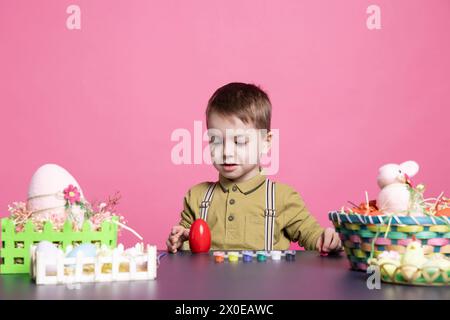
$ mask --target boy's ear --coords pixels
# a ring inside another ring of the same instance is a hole
[[[272,146],[272,133],[270,130],[263,138],[261,152],[264,154],[268,154]]]

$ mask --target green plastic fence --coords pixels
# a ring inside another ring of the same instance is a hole
[[[81,231],[73,231],[72,227],[72,223],[68,221],[64,224],[63,231],[54,231],[51,222],[46,222],[42,231],[36,232],[33,222],[29,221],[24,225],[24,230],[16,233],[13,221],[8,218],[3,218],[1,221],[1,239],[2,243],[0,251],[0,274],[30,273],[30,249],[31,245],[36,244],[43,240],[47,240],[56,244],[64,249],[69,245],[73,245],[81,243],[95,243],[104,244],[111,248],[117,247],[117,239],[118,227],[116,223],[106,221],[102,223],[100,231],[92,231],[89,223],[85,222]],[[113,217],[111,220],[118,221],[118,217]]]

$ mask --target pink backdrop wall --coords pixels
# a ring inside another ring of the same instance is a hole
[[[200,181],[217,179],[215,169],[206,165],[175,166],[171,161],[170,152],[175,143],[170,141],[171,132],[178,127],[193,130],[193,120],[202,120],[206,101],[215,88],[231,81],[256,82],[269,92],[274,106],[273,127],[280,129],[281,146],[280,169],[275,179],[292,185],[302,194],[312,212],[327,227],[327,212],[351,200],[357,202],[363,199],[365,189],[373,199],[377,192],[376,178],[378,167],[385,163],[412,159],[421,163],[421,171],[414,181],[426,183],[429,196],[450,190],[449,131],[450,73],[450,1],[424,1],[263,1],[259,0],[231,1],[104,1],[58,0],[35,1],[1,0],[0,5],[0,216],[7,216],[7,203],[25,199],[30,177],[37,167],[47,162],[59,163],[77,178],[89,200],[100,199],[120,189],[123,197],[119,207],[131,226],[141,233],[149,243],[155,243],[162,248],[168,231],[178,220],[184,194],[190,186]],[[66,9],[72,3],[81,7],[81,30],[68,30]],[[372,3],[381,7],[381,30],[368,30],[366,9]],[[124,230],[122,241],[127,244],[135,243],[136,238]]]

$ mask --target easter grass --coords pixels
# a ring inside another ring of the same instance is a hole
[[[51,222],[54,231],[63,231],[66,222],[72,221],[71,205],[66,204],[67,215],[64,217],[57,215],[50,214],[45,217],[34,215],[32,211],[28,210],[25,202],[14,202],[8,206],[8,210],[10,213],[10,217],[9,217],[14,224],[16,232],[20,232],[24,230],[26,224],[31,221],[33,223],[35,231],[39,232],[43,231],[46,222]],[[119,221],[123,222],[124,218],[116,213],[116,208],[121,197],[118,191],[114,195],[110,196],[103,202],[94,202],[91,204],[86,201],[80,202],[80,208],[84,210],[84,219],[89,222],[93,230],[99,230],[104,221],[111,221],[113,217],[118,217]],[[76,232],[82,227],[75,223],[74,222],[73,227]],[[123,225],[121,222],[119,225]]]

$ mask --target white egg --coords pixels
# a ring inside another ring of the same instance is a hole
[[[40,242],[39,243],[36,247],[36,253],[40,252],[39,253],[41,258],[45,259],[48,263],[47,265],[46,272],[52,273],[56,273],[56,269],[57,259],[59,252],[59,250],[56,245],[51,242],[45,240]]]
[[[40,241],[36,247],[36,251],[39,252],[44,252],[47,254],[57,254],[59,250],[55,244],[49,241],[43,240],[45,241]]]
[[[71,251],[67,254],[67,257],[72,258],[76,258],[79,253],[84,257],[95,257],[97,254],[97,248],[94,244],[90,243],[85,243],[76,247]]]
[[[397,269],[400,265],[400,261],[398,260],[393,259],[389,258],[382,258],[378,260],[378,265],[380,266],[382,274],[384,274],[384,273],[390,278],[392,278],[394,275]]]
[[[423,268],[430,272],[435,272],[441,270],[447,271],[450,270],[450,260],[443,255],[439,254],[434,254],[428,258],[427,262],[423,264]]]
[[[65,215],[65,200],[62,191],[70,185],[76,186],[82,199],[83,197],[83,192],[75,178],[65,169],[55,164],[46,164],[37,169],[37,170],[33,175],[30,182],[28,192],[27,209],[36,213],[35,214],[45,217],[49,214]]]

